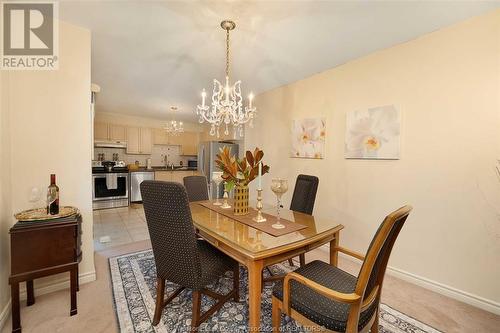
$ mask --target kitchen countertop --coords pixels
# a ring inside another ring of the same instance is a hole
[[[173,169],[162,166],[153,166],[152,169],[146,169],[146,167],[141,167],[137,170],[133,170],[129,172],[131,173],[136,172],[146,172],[165,171],[197,171],[197,168],[189,167],[176,167]]]

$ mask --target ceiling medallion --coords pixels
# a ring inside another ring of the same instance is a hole
[[[242,138],[244,124],[248,122],[251,128],[253,125],[253,119],[257,111],[252,104],[253,100],[253,95],[251,92],[248,97],[248,106],[243,107],[243,101],[241,93],[241,81],[239,80],[232,85],[230,83],[230,48],[229,37],[230,31],[235,29],[236,25],[233,21],[226,20],[221,22],[221,26],[226,32],[226,54],[225,85],[223,85],[216,79],[213,80],[213,86],[212,101],[210,106],[206,104],[206,92],[203,88],[202,95],[202,104],[197,106],[196,112],[199,117],[199,123],[208,122],[211,126],[210,135],[220,137],[219,129],[223,125],[225,136],[229,135],[229,126],[233,126],[233,134],[235,139],[238,133]]]

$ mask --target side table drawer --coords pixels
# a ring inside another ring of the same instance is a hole
[[[77,241],[79,237],[75,237],[75,232],[80,233],[76,225],[68,225],[64,226],[44,229],[32,230],[28,230],[11,234],[11,274],[14,275],[45,268],[70,263],[75,261],[75,250],[80,250]]]

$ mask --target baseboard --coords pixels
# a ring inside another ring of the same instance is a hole
[[[69,278],[63,278],[53,281],[49,284],[44,286],[37,287],[35,282],[35,296],[38,296],[69,288],[70,286]],[[11,299],[9,301],[0,313],[0,332],[2,330],[8,320],[11,313]],[[80,285],[91,282],[96,280],[96,275],[95,271],[79,274],[79,283]],[[24,286],[20,292],[20,300],[26,300],[26,290]]]
[[[495,314],[500,316],[500,303],[458,289],[420,276],[408,272],[400,269],[388,266],[387,270],[390,275],[422,287],[435,292],[462,302]]]
[[[500,303],[495,301],[478,296],[441,283],[394,267],[388,266],[386,272],[390,275],[440,294],[484,310],[500,316]],[[340,252],[339,255],[347,260],[353,261],[353,258]],[[329,253],[329,246],[321,246],[320,250]]]
[[[1,332],[3,328],[8,320],[9,317],[11,312],[11,301],[10,298],[8,302],[5,306],[0,313],[0,330]]]
[[[35,296],[38,296],[46,294],[65,289],[70,287],[69,277],[64,277],[59,279],[52,281],[47,285],[44,285],[37,287],[35,281],[35,286],[34,290],[35,292]],[[83,284],[91,282],[96,280],[96,275],[95,271],[79,274],[79,284]],[[27,296],[25,287],[23,286],[20,290],[20,300],[26,300]]]

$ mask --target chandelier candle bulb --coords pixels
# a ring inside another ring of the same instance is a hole
[[[252,104],[253,98],[254,97],[252,93],[251,92],[248,98],[249,98],[249,106],[250,110],[252,108]]]
[[[206,93],[205,89],[203,89],[202,94],[202,106],[204,109],[205,105]]]

